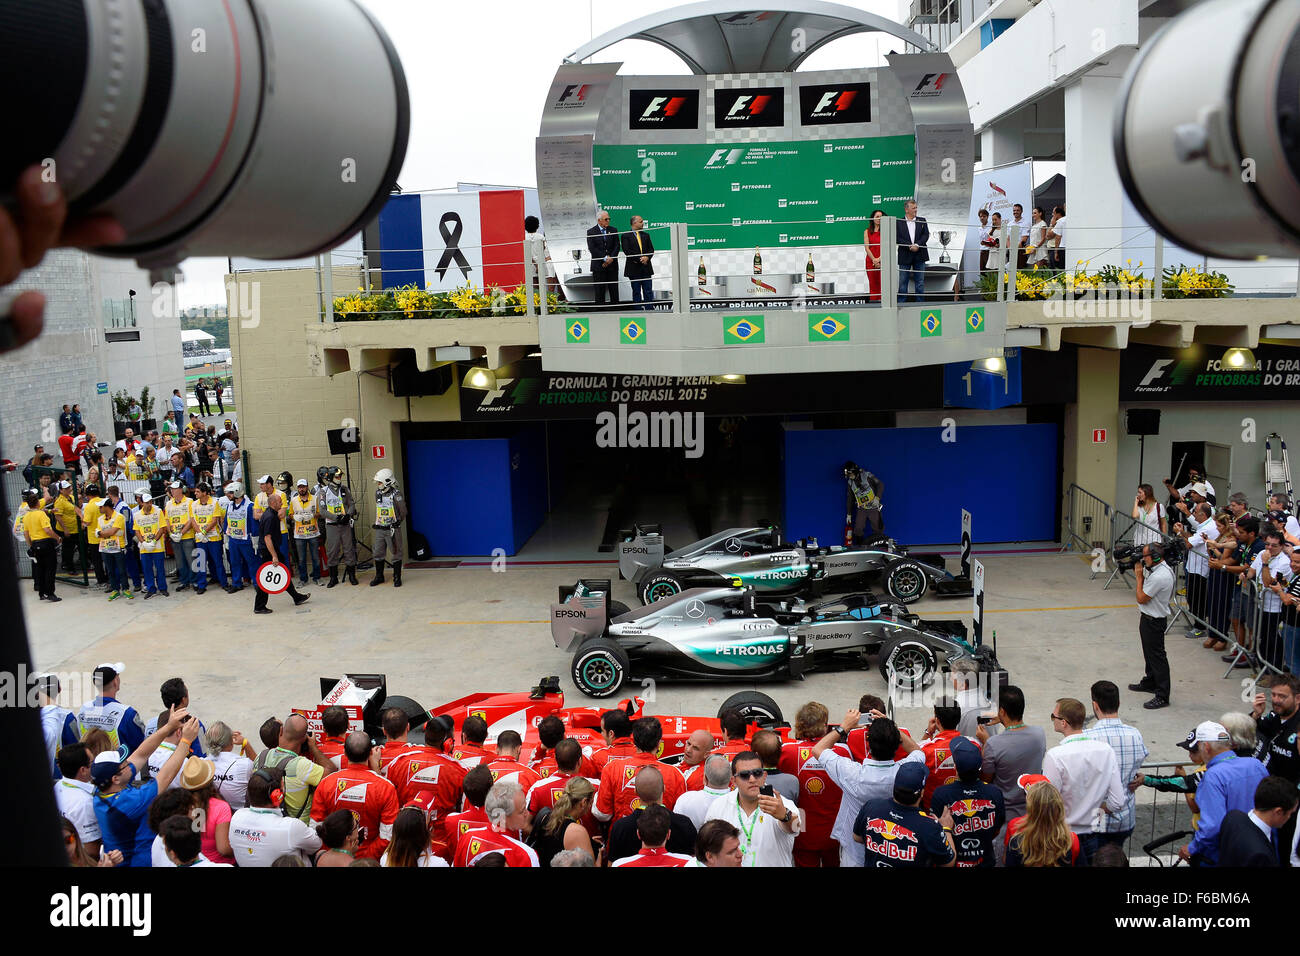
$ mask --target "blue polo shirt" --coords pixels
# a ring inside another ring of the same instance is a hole
[[[148,812],[151,804],[158,794],[157,780],[152,780],[147,783],[130,787],[111,795],[105,795],[97,790],[93,799],[94,811],[101,830],[104,851],[120,850],[124,858],[124,865],[135,867],[151,867],[151,846],[156,835],[149,826]]]
[[[1260,761],[1252,757],[1238,757],[1230,751],[1218,754],[1210,760],[1196,792],[1196,798],[1200,811],[1199,827],[1195,837],[1188,847],[1190,853],[1200,855],[1202,863],[1211,866],[1217,865],[1220,828],[1225,815],[1233,809],[1248,813],[1254,809],[1254,795],[1259,782],[1268,776],[1268,771]]]

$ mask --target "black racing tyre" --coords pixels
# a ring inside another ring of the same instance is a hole
[[[880,673],[890,687],[902,690],[918,690],[932,681],[937,670],[937,659],[931,648],[921,641],[911,638],[900,638],[883,646],[879,658]]]
[[[905,605],[913,603],[921,598],[928,591],[929,582],[925,569],[916,562],[905,560],[893,564],[885,573],[885,587],[891,595]]]
[[[765,727],[784,725],[784,719],[779,705],[768,695],[755,691],[742,691],[733,695],[723,702],[718,711],[719,719],[725,711],[733,709],[739,710],[749,721]]]
[[[630,609],[627,605],[621,602],[610,599],[607,603],[607,619],[611,621],[620,616],[629,613]]]
[[[577,688],[589,697],[600,699],[611,697],[623,687],[627,679],[630,663],[626,651],[617,642],[604,638],[595,638],[582,644],[575,653],[571,665],[571,676]]]
[[[639,597],[643,604],[649,605],[664,598],[669,598],[681,593],[685,588],[681,579],[674,573],[667,571],[659,571],[645,580],[641,587]]]
[[[874,534],[864,539],[862,543],[862,547],[871,548],[889,544],[890,539],[889,535],[882,533],[878,534]]]

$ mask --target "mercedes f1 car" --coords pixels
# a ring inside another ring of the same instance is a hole
[[[899,604],[878,602],[870,592],[851,594],[823,603],[761,599],[753,587],[694,587],[613,618],[608,614],[608,581],[580,581],[576,587],[562,587],[550,620],[555,646],[572,654],[570,675],[578,688],[593,698],[614,696],[631,677],[661,680],[746,680],[799,678],[814,669],[868,667],[873,654],[885,680],[901,690],[919,689],[959,658],[974,659],[999,687],[1008,681],[991,647],[973,645],[964,622],[923,620]]]
[[[903,605],[913,603],[930,590],[942,596],[972,596],[970,578],[951,575],[940,553],[912,553],[885,535],[874,536],[858,547],[819,547],[815,540],[784,541],[779,526],[732,528],[666,554],[663,536],[658,525],[641,525],[619,533],[618,554],[621,577],[631,580],[643,605],[681,593],[689,588],[727,585],[752,587],[760,595],[796,595],[806,598],[863,589],[879,574],[888,593]]]

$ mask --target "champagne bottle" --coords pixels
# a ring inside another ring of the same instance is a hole
[[[698,285],[702,287],[707,284],[707,274],[704,260],[701,255],[699,262],[698,271]]]
[[[763,271],[762,266],[762,260],[761,253],[758,247],[756,247],[753,262],[753,275],[762,275]]]
[[[813,285],[815,281],[815,274],[813,258],[810,252],[806,267],[806,281],[809,286]]]

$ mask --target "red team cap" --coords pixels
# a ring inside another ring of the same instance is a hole
[[[1046,776],[1039,774],[1022,774],[1017,780],[1018,785],[1023,789],[1027,790],[1031,786],[1041,783],[1050,783],[1050,781]]]

